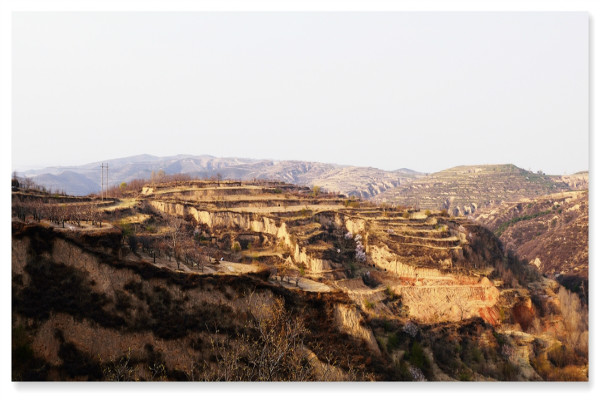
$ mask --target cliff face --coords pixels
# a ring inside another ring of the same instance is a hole
[[[441,231],[432,228],[443,223],[441,219],[408,220],[395,225],[362,214],[331,211],[318,214],[313,218],[318,221],[317,228],[331,226],[344,230],[356,237],[363,237],[368,261],[379,270],[394,275],[383,278],[387,285],[401,295],[411,317],[423,322],[436,321],[458,321],[473,317],[482,317],[491,324],[497,324],[498,320],[494,307],[498,298],[498,289],[487,281],[465,278],[462,274],[476,270],[484,274],[494,269],[502,260],[502,253],[498,242],[489,231],[472,224],[446,221],[445,230]],[[217,230],[253,232],[269,235],[289,249],[291,260],[297,264],[303,264],[312,276],[333,276],[344,264],[328,257],[327,253],[311,251],[312,245],[299,239],[298,232],[286,224],[285,219],[275,214],[270,216],[247,212],[218,211],[204,210],[178,201],[148,200],[148,205],[161,212],[181,217],[190,216],[213,231]],[[386,233],[390,225],[404,230],[405,234]],[[327,242],[334,242],[336,238],[328,237]]]
[[[151,206],[160,211],[168,214],[183,217],[190,215],[199,223],[207,226],[211,229],[230,229],[263,233],[270,235],[276,239],[282,241],[291,251],[294,261],[299,264],[303,263],[313,272],[318,274],[331,271],[339,267],[329,260],[323,259],[307,253],[307,249],[298,244],[288,230],[286,223],[266,216],[256,215],[249,213],[231,212],[227,211],[215,212],[200,210],[193,206],[176,203],[153,200],[149,202]]]

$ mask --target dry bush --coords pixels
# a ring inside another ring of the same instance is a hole
[[[248,320],[243,328],[233,335],[229,334],[223,335],[217,330],[210,342],[210,349],[213,356],[199,366],[195,365],[186,373],[189,380],[218,381],[306,381],[363,380],[372,378],[369,374],[359,373],[354,367],[350,356],[345,360],[339,355],[326,351],[318,345],[311,351],[305,340],[310,333],[301,318],[286,310],[283,299],[275,298],[272,302],[262,303],[247,301],[252,313],[246,314]],[[320,354],[317,359],[316,353]]]
[[[562,367],[555,367],[546,356],[545,354],[540,354],[532,360],[532,365],[541,377],[546,381],[586,381],[588,378],[586,372],[586,368],[582,368],[581,366],[569,365]]]
[[[211,344],[213,351],[216,355],[216,365],[205,363],[204,367],[199,376],[200,380],[219,381],[305,381],[313,379],[312,370],[306,354],[303,350],[305,337],[308,332],[300,318],[294,317],[285,310],[283,299],[275,299],[272,305],[262,304],[251,318],[245,329],[233,338],[229,337],[219,340],[213,340]]]
[[[532,361],[532,365],[545,380],[552,381],[587,381],[588,347],[589,332],[588,327],[588,310],[581,302],[578,296],[561,286],[558,293],[561,314],[563,319],[563,330],[558,333],[557,337],[563,344],[556,343],[547,352],[538,354]],[[540,330],[534,328],[535,333]]]
[[[117,359],[111,358],[107,363],[103,363],[103,359],[99,358],[100,363],[103,364],[102,371],[104,380],[111,381],[137,381],[139,380],[136,366],[131,362],[131,350],[129,349],[127,353]]]

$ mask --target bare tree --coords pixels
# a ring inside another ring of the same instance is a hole
[[[562,339],[569,347],[587,356],[588,350],[588,310],[581,302],[577,294],[573,293],[561,286],[558,293],[560,305],[560,310],[563,318],[564,332]]]
[[[264,304],[258,307],[250,318],[247,329],[255,333],[251,335],[240,333],[234,338],[227,337],[219,342],[212,341],[212,347],[217,359],[216,365],[205,365],[201,378],[205,380],[234,381],[304,381],[313,379],[313,372],[304,350],[304,339],[308,331],[300,318],[292,316],[285,308],[283,300],[276,298],[271,306]]]
[[[180,251],[180,247],[183,235],[182,228],[185,222],[182,218],[176,217],[172,217],[168,219],[169,232],[168,234],[170,249],[175,259],[177,264],[177,268],[180,269],[180,257],[179,259]]]

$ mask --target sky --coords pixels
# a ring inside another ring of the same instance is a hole
[[[20,12],[13,14],[12,93],[12,168],[18,170],[47,166],[79,164],[146,153],[161,156],[180,154],[329,162],[394,170],[402,167],[429,173],[459,165],[511,163],[523,168],[559,175],[589,169],[589,110],[588,13],[366,13],[220,13],[108,12],[74,13]]]

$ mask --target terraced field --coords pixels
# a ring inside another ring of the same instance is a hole
[[[403,281],[408,286],[419,285],[413,291],[426,291],[428,286],[438,287],[439,295],[449,297],[456,288],[463,285],[461,279],[468,276],[476,277],[472,284],[480,286],[485,293],[497,291],[494,287],[479,284],[478,280],[501,263],[502,255],[490,233],[482,242],[483,231],[465,219],[451,218],[440,213],[427,213],[406,209],[383,209],[364,203],[351,205],[347,198],[322,194],[317,196],[307,188],[299,188],[271,182],[260,184],[225,182],[213,188],[193,184],[176,188],[143,188],[141,201],[158,212],[185,218],[191,218],[209,231],[226,259],[239,261],[249,256],[271,269],[281,279],[311,279],[332,288],[338,280],[364,276],[377,271],[385,281],[379,283],[381,292],[387,278],[393,279],[398,289]],[[483,242],[492,249],[483,256],[479,254]],[[235,242],[241,243],[239,253],[228,251]],[[457,319],[455,309],[441,318]],[[469,313],[477,316],[480,309],[474,308]],[[431,316],[414,314],[423,319]],[[356,255],[362,251],[365,257]],[[493,306],[492,300],[487,306]]]
[[[404,185],[390,189],[385,192],[374,197],[373,200],[394,205],[403,205],[421,209],[438,210],[445,209],[453,216],[474,214],[477,210],[494,206],[507,201],[516,201],[522,198],[530,198],[557,192],[570,190],[569,185],[558,176],[550,176],[530,172],[519,168],[513,165],[482,165],[478,166],[461,166],[434,173],[414,180]]]

